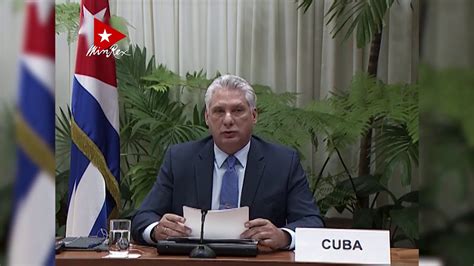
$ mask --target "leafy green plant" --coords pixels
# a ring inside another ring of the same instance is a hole
[[[355,31],[356,35],[357,45],[360,48],[364,47],[374,39],[374,35],[381,32],[384,25],[384,19],[385,15],[395,1],[393,0],[334,0],[326,12],[325,17],[327,18],[326,25],[334,23],[334,27],[331,31],[332,36],[334,37],[341,32],[344,32],[344,40],[348,39]],[[300,0],[299,2],[298,8],[302,8],[306,12],[310,7],[314,0]]]
[[[354,142],[357,137],[370,130],[374,130],[378,133],[374,141],[374,147],[370,152],[376,159],[372,161],[381,172],[385,172],[392,163],[402,160],[411,169],[411,162],[418,163],[418,141],[419,137],[418,110],[418,85],[384,84],[364,73],[354,76],[350,89],[343,93],[337,93],[329,99],[330,104],[334,107],[336,115],[347,121],[337,126],[332,142],[340,148],[339,141]],[[406,170],[403,184],[408,185],[411,180],[411,171]]]
[[[277,95],[270,92],[268,88],[262,95],[263,101],[259,101],[261,113],[257,131],[278,141],[297,148],[312,143],[315,149],[322,148],[317,144],[322,143],[327,155],[322,167],[317,174],[312,173],[311,187],[324,215],[331,207],[340,212],[347,210],[354,214],[353,228],[362,228],[392,229],[392,243],[405,238],[410,240],[415,244],[418,238],[416,231],[417,224],[412,222],[416,215],[417,205],[412,192],[405,196],[397,197],[387,187],[388,182],[396,173],[400,175],[401,184],[405,186],[411,183],[412,169],[418,167],[418,85],[390,85],[384,84],[365,73],[360,73],[355,75],[349,89],[335,93],[326,100],[316,101],[303,108],[293,107],[293,95]],[[341,151],[355,144],[363,134],[370,130],[377,132],[370,154],[375,159],[370,163],[376,173],[362,176],[358,175],[357,169],[351,169],[346,162]],[[326,173],[326,167],[331,159],[339,163],[343,171],[336,173]],[[375,202],[381,193],[388,195],[391,203],[385,206],[376,206]],[[371,197],[371,201],[366,207],[360,200]]]
[[[391,229],[392,233],[392,244],[405,238],[416,244],[418,239],[416,217],[417,219],[417,197],[412,196],[416,190],[398,198],[387,188],[387,184],[398,168],[402,186],[406,186],[411,183],[412,169],[418,166],[419,157],[418,152],[418,85],[386,85],[365,74],[359,74],[354,77],[350,89],[345,93],[339,93],[328,99],[329,103],[334,109],[334,114],[346,121],[339,124],[328,138],[329,158],[334,154],[340,162],[348,179],[336,183],[332,192],[324,197],[320,197],[322,206],[334,207],[341,212],[345,209],[353,213],[353,228],[364,228]],[[358,175],[346,165],[340,151],[347,144],[354,144],[359,137],[369,130],[373,130],[377,133],[369,153],[374,159],[371,163],[375,173],[363,176]],[[392,203],[384,206],[376,206],[375,201],[381,193],[387,194]],[[372,201],[366,207],[360,200],[371,197]],[[316,182],[322,178],[323,168]]]
[[[370,48],[367,72],[370,76],[377,77],[382,33],[384,26],[384,18],[387,13],[395,1],[391,0],[359,0],[355,1],[347,0],[334,0],[325,15],[327,19],[327,25],[333,23],[334,27],[331,32],[334,37],[341,32],[345,32],[344,36],[344,40],[346,40],[355,33],[358,48],[364,47],[370,43]],[[371,170],[372,154],[371,154],[374,131],[370,126],[360,137],[358,176],[364,176],[373,174]],[[312,0],[302,0],[297,8],[303,8],[305,13],[314,1]],[[369,202],[369,198],[360,198],[359,201],[364,207],[368,207]],[[374,123],[375,116],[369,119],[369,123]],[[406,159],[396,158],[401,159],[407,161]]]
[[[55,30],[57,34],[67,33],[67,40],[69,44],[77,40],[77,36],[79,24],[80,3],[64,3],[62,4],[55,4]]]
[[[293,95],[289,94],[279,95],[270,93],[268,87],[264,94],[258,94],[259,100],[260,121],[257,126],[258,132],[261,132],[286,144],[299,143],[295,147],[305,144],[312,143],[317,148],[319,136],[327,147],[328,157],[336,156],[339,151],[357,142],[360,136],[369,130],[375,130],[379,133],[374,141],[374,147],[371,152],[377,158],[372,162],[379,172],[391,175],[391,168],[396,164],[406,163],[403,182],[403,186],[411,182],[411,173],[409,169],[418,164],[418,141],[419,137],[418,120],[418,85],[386,85],[364,73],[360,73],[355,75],[349,89],[335,93],[326,100],[316,101],[303,108],[292,107]],[[256,86],[258,92],[261,88]]]
[[[415,243],[418,236],[413,233],[415,224],[410,223],[410,218],[415,219],[414,214],[417,209],[412,201],[410,206],[403,206],[389,190],[383,189],[396,169],[401,168],[401,181],[404,186],[410,184],[413,165],[418,167],[418,89],[416,85],[384,85],[370,78],[377,76],[382,31],[384,26],[384,17],[395,1],[391,0],[360,0],[356,1],[344,0],[334,0],[326,13],[327,25],[333,23],[332,37],[344,32],[344,41],[354,34],[359,48],[365,47],[370,42],[370,57],[366,76],[360,75],[355,76],[348,93],[334,95],[329,101],[337,116],[346,120],[334,128],[327,141],[329,154],[312,187],[317,191],[319,185],[334,187],[332,192],[321,198],[323,210],[333,207],[342,212],[345,208],[353,213],[354,219],[353,226],[392,229],[392,242],[402,238],[396,231],[401,227],[405,237]],[[348,178],[342,182],[348,182],[353,193],[343,189],[340,182],[331,182],[331,176],[323,177],[324,169],[333,154],[334,150]],[[360,139],[359,162],[355,176],[346,164],[339,150],[349,144],[354,144],[356,139]],[[376,199],[380,193],[389,193],[394,206],[374,208]],[[314,0],[302,0],[298,7],[307,11]],[[357,186],[359,182],[363,185],[372,186],[371,193],[361,193],[361,188]],[[383,216],[384,220],[394,221],[396,227],[392,227],[392,223],[386,223],[374,218]],[[391,212],[379,212],[392,208],[396,208]],[[371,203],[369,199],[370,195],[375,195]],[[365,178],[365,182],[360,182],[360,178]]]
[[[270,87],[256,84],[258,85],[253,85],[258,101],[257,105],[258,113],[258,122],[254,130],[255,134],[278,143],[281,143],[292,147],[298,150],[302,157],[301,147],[307,144],[308,130],[300,126],[294,116],[302,111],[294,106],[296,99],[296,94],[292,93],[285,93],[277,94],[273,92]]]

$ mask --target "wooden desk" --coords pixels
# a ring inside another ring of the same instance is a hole
[[[135,265],[139,266],[144,265],[177,266],[208,266],[206,265],[215,266],[219,265],[232,266],[246,265],[253,266],[288,266],[297,264],[308,265],[324,265],[315,263],[298,263],[294,261],[294,253],[290,251],[284,251],[267,254],[262,254],[255,257],[219,257],[215,259],[192,259],[186,256],[159,256],[154,247],[138,246],[134,246],[135,250],[130,253],[142,253],[141,257],[137,259],[107,259],[101,258],[107,255],[107,252],[84,251],[66,251],[56,255],[56,266],[69,265],[73,266],[78,265],[96,266],[103,265],[119,266],[122,265]],[[391,248],[391,255],[392,265],[418,265],[419,257],[417,249],[405,249]]]

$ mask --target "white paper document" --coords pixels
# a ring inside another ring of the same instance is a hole
[[[205,218],[204,227],[204,239],[240,239],[240,236],[246,229],[244,225],[249,219],[249,208],[246,206],[240,208],[220,210],[209,210]],[[185,206],[183,206],[183,215],[186,220],[184,224],[192,230],[190,237],[200,237],[201,227],[201,210]]]

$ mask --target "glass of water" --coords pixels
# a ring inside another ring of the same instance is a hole
[[[130,237],[131,221],[126,219],[111,219],[110,222],[110,227],[109,240],[108,245],[110,254],[115,257],[127,257],[128,255],[130,243]]]

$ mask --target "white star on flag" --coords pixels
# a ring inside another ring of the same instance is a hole
[[[113,35],[111,34],[106,32],[105,28],[103,32],[104,33],[98,34],[101,38],[100,42],[104,41],[105,39],[107,42],[111,42],[109,40],[109,36]]]
[[[85,35],[87,44],[87,48],[88,47],[92,46],[94,39],[93,35],[94,33],[94,18],[96,18],[101,21],[102,21],[103,23],[106,10],[106,8],[103,9],[95,14],[92,14],[84,5],[83,12],[83,22],[81,27],[80,28],[78,33],[81,34]]]

